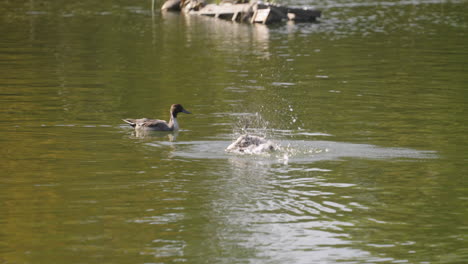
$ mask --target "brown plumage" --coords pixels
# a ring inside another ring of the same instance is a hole
[[[190,114],[190,112],[184,109],[182,105],[178,104],[172,104],[170,110],[170,116],[169,123],[163,120],[142,118],[140,119],[124,119],[122,120],[136,129],[134,130],[142,130],[163,131],[178,131],[179,127],[177,120],[177,114],[181,112],[183,113]]]

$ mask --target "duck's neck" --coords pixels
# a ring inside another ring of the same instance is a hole
[[[176,114],[175,116],[172,112],[170,116],[169,126],[171,130],[175,131],[179,130],[179,125],[177,121]]]

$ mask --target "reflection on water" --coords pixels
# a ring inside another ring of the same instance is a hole
[[[226,214],[226,226],[236,226],[244,232],[234,235],[241,241],[240,245],[247,248],[255,248],[255,257],[279,260],[286,259],[295,263],[302,263],[335,261],[346,256],[351,258],[367,256],[366,252],[345,247],[349,243],[347,234],[340,232],[345,227],[354,225],[345,221],[324,218],[324,214],[335,214],[353,210],[343,205],[321,200],[334,195],[332,194],[334,188],[352,187],[352,185],[342,186],[332,184],[325,188],[319,186],[324,180],[316,170],[312,169],[303,174],[305,168],[291,167],[289,172],[282,170],[273,165],[250,160],[230,159],[232,166],[232,179],[224,186],[222,199],[216,203],[216,209]],[[295,252],[294,256],[289,255],[291,251]]]
[[[193,43],[198,41],[197,33],[202,32],[209,35],[217,42],[215,48],[221,51],[238,52],[240,55],[245,46],[238,44],[243,43],[255,49],[254,53],[261,58],[268,59],[270,55],[269,50],[270,30],[266,25],[260,24],[250,25],[252,24],[237,23],[219,19],[203,16],[196,16],[184,14],[183,13],[163,12],[163,18],[168,20],[168,24],[175,19],[183,19],[188,29],[186,33],[187,41],[187,48],[191,48]]]
[[[176,141],[179,131],[171,132],[154,131],[148,130],[138,130],[138,129],[132,131],[131,135],[137,138],[144,138],[148,139],[153,138],[162,138],[160,139],[166,138],[170,141]]]

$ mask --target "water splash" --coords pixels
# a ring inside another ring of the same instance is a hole
[[[246,134],[250,134],[262,137],[268,137],[271,133],[271,129],[269,129],[270,123],[262,117],[261,113],[255,112],[257,113],[246,115],[242,115],[238,116],[238,120],[233,127],[233,137],[237,138],[242,135]]]
[[[369,144],[360,144],[343,142],[308,140],[280,140],[268,139],[275,144],[276,148],[274,151],[264,151],[249,153],[249,155],[238,153],[229,153],[225,151],[226,147],[233,143],[227,140],[211,141],[201,141],[169,142],[165,144],[154,142],[146,143],[148,146],[160,148],[169,148],[172,157],[176,156],[186,158],[219,160],[220,159],[244,159],[265,164],[297,164],[306,163],[308,164],[316,162],[352,158],[376,160],[413,159],[432,159],[437,157],[437,153],[433,151],[424,151],[407,148],[397,148],[381,147]]]
[[[262,154],[272,152],[278,150],[278,146],[271,141],[265,138],[253,135],[246,134],[242,135],[236,140],[226,148],[226,152],[229,152],[239,154]]]

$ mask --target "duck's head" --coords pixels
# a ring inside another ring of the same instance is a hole
[[[172,106],[171,104],[171,107],[170,111],[173,117],[177,117],[177,114],[181,112],[183,113],[190,114],[192,113],[184,109],[182,105],[180,104],[173,104]]]

